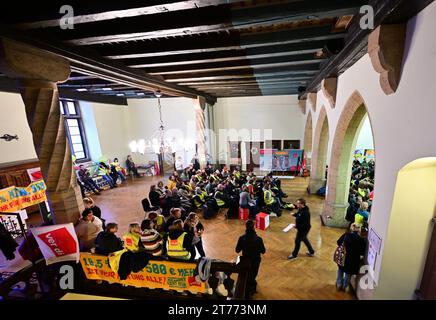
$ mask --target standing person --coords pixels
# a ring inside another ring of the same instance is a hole
[[[246,299],[256,292],[257,283],[256,279],[260,265],[261,261],[261,254],[265,254],[266,250],[263,241],[261,237],[257,236],[254,226],[254,220],[246,220],[246,231],[244,235],[239,238],[236,247],[236,253],[240,253],[242,250],[242,256],[250,259],[251,264],[251,268],[248,277],[246,289]]]
[[[365,240],[359,235],[360,228],[357,224],[353,223],[350,228],[350,231],[343,234],[337,241],[337,245],[339,246],[343,245],[345,248],[345,257],[343,266],[338,266],[338,272],[337,276],[336,285],[337,290],[347,291],[346,290],[350,283],[351,276],[359,273],[361,257],[365,254]]]
[[[206,256],[205,254],[201,237],[204,231],[204,227],[199,220],[199,218],[197,214],[193,212],[191,212],[188,216],[184,223],[184,230],[188,233],[190,233],[194,235],[193,240],[193,245],[191,253],[191,256],[196,256],[196,252],[195,249],[197,249],[199,254],[201,258]]]
[[[177,158],[177,159],[175,163],[175,168],[178,174],[181,175],[184,169],[184,164],[183,160],[181,156],[180,156],[178,157]]]
[[[296,223],[295,227],[297,230],[297,234],[295,240],[295,246],[292,254],[287,257],[290,260],[297,258],[302,240],[308,249],[307,256],[313,257],[315,252],[312,246],[307,237],[311,227],[310,219],[311,219],[309,208],[306,205],[306,200],[299,198],[295,205],[298,210],[295,214],[293,214],[296,219]]]

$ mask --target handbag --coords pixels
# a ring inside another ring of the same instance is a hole
[[[341,245],[337,247],[334,253],[333,257],[333,261],[339,266],[344,267],[345,263],[346,249],[344,243],[341,244]]]

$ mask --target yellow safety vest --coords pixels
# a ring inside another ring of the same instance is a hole
[[[271,191],[269,190],[265,190],[264,193],[264,200],[266,205],[270,205],[274,203],[275,201],[274,197],[273,196]]]
[[[186,250],[183,246],[184,239],[187,233],[183,232],[178,238],[173,240],[168,237],[167,244],[167,255],[170,257],[185,260],[189,260],[191,256],[190,252]]]
[[[202,191],[201,195],[200,196],[202,200],[205,200],[208,195],[207,191]]]
[[[164,224],[164,217],[162,215],[158,215],[157,218],[157,226],[160,226]]]
[[[364,198],[365,198],[366,194],[366,193],[364,189],[358,188],[358,194]]]
[[[214,180],[215,181],[219,180],[219,178],[217,176],[213,175],[211,176]]]
[[[216,196],[218,193],[221,194],[223,193],[221,191],[217,191],[215,194],[215,198],[218,205],[219,207],[220,205],[220,207],[225,205],[225,202],[221,199],[216,198]]]
[[[139,249],[140,234],[128,233],[123,236],[124,244],[124,248],[128,250],[133,252],[137,252]]]
[[[129,251],[125,249],[118,251],[111,254],[108,259],[109,261],[109,265],[112,271],[113,271],[116,273],[118,273],[119,265],[120,260],[123,253],[127,251]]]
[[[241,174],[238,170],[235,174],[235,176],[238,180],[239,178],[240,180]]]

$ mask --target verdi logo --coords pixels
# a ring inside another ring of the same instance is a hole
[[[63,256],[71,254],[76,253],[77,247],[76,241],[74,239],[65,227],[60,229],[59,229],[38,235],[38,236],[52,251],[57,257]]]

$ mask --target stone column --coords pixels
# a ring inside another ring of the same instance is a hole
[[[25,106],[28,123],[33,135],[34,146],[40,162],[41,169],[47,188],[47,195],[55,223],[62,223],[75,222],[84,208],[79,187],[76,181],[76,176],[73,169],[70,147],[66,137],[65,125],[60,113],[59,98],[57,86],[57,82],[67,81],[70,73],[69,61],[57,56],[17,42],[6,39],[1,39],[0,50],[0,70],[10,77],[19,79],[20,90]]]
[[[196,125],[196,134],[197,152],[201,167],[204,168],[206,164],[206,151],[205,130],[206,130],[205,125],[205,116],[204,112],[205,104],[205,99],[199,96],[195,102]]]

